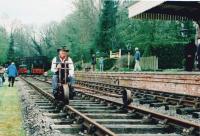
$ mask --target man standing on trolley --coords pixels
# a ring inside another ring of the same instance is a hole
[[[72,59],[68,56],[68,54],[69,50],[65,47],[67,46],[63,46],[62,48],[57,49],[58,55],[58,56],[53,58],[51,67],[51,71],[54,73],[52,79],[52,81],[53,95],[56,96],[58,92],[58,90],[59,84],[58,86],[59,78],[57,77],[60,77],[61,81],[67,81],[67,84],[68,82],[70,92],[69,97],[71,99],[73,99],[73,95],[74,95],[73,89],[74,89],[72,85],[74,84],[74,67]],[[67,70],[64,69],[67,67]],[[67,72],[67,76],[65,75]],[[66,79],[64,78],[67,77]]]

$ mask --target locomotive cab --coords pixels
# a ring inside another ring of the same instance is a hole
[[[19,65],[18,73],[21,74],[27,74],[28,71],[27,66],[28,65]]]

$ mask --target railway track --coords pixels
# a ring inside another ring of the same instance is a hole
[[[132,97],[134,101],[135,102],[139,102],[139,104],[149,104],[150,107],[159,107],[164,106],[165,108],[165,110],[174,109],[175,109],[177,114],[185,115],[188,114],[192,115],[192,117],[196,118],[200,118],[200,97],[194,96],[190,96],[186,95],[169,93],[165,92],[160,92],[158,91],[141,89],[128,87],[123,86],[113,85],[103,83],[95,82],[83,81],[77,80],[79,81],[76,81],[77,86],[76,87],[80,88],[80,89],[84,87],[90,89],[88,88],[98,91],[104,91],[108,93],[108,94],[112,94],[112,96],[120,97],[122,95],[122,91],[125,89],[129,90],[131,91],[133,96]]]
[[[160,135],[164,136],[193,135],[197,136],[200,134],[199,130],[200,126],[199,125],[172,117],[164,115],[145,109],[132,106],[132,105],[128,106],[128,113],[121,112],[121,107],[123,107],[123,103],[114,101],[107,99],[103,96],[96,96],[92,90],[82,89],[76,89],[76,95],[73,100],[71,100],[69,105],[66,105],[61,109],[54,99],[54,98],[50,93],[49,87],[42,82],[38,80],[28,79],[23,78],[26,82],[44,96],[39,95],[35,97],[39,106],[44,113],[43,114],[50,117],[54,120],[54,124],[50,128],[60,130],[63,134],[77,135],[80,131],[89,135],[110,136],[120,135],[123,136],[160,136]]]
[[[116,98],[116,101],[120,101],[122,97],[121,93],[122,94],[124,89],[128,89],[132,91],[133,96],[129,96],[130,98],[129,97],[130,101],[132,98],[133,102],[132,104],[134,105],[134,106],[146,108],[157,112],[163,114],[190,121],[191,122],[199,124],[200,122],[199,98],[195,96],[191,96],[179,94],[175,94],[148,90],[133,88],[121,86],[112,85],[108,84],[95,82],[81,81],[77,80],[76,83],[75,87],[83,90],[83,89],[92,91],[94,93],[103,94],[105,98],[107,96],[114,98],[112,99]],[[47,82],[51,83],[50,81]],[[78,83],[81,82],[81,84]]]
[[[156,107],[154,108],[164,107],[165,110],[171,110],[176,112],[176,114],[190,116],[193,118],[200,119],[200,97],[180,94],[171,93],[158,91],[141,89],[137,88],[128,87],[116,85],[107,84],[98,82],[84,81],[77,80],[76,83],[76,88],[83,89],[89,89],[97,93],[102,93],[107,96],[118,98],[122,98],[123,90],[130,90],[132,94],[132,98],[134,102],[135,103],[149,107]]]

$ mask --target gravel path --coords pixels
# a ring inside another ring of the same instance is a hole
[[[45,116],[43,116],[42,111],[41,113],[39,109],[36,104],[35,106],[34,100],[31,97],[32,94],[35,94],[34,90],[29,87],[26,83],[20,80],[17,84],[18,89],[19,87],[20,97],[21,95],[22,108],[24,124],[24,128],[27,136],[59,136],[60,134],[60,132],[55,130],[53,132],[49,127],[49,125],[52,124],[52,120],[49,118]]]

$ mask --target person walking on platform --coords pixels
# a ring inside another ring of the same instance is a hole
[[[68,75],[67,76],[68,78],[66,79],[69,84],[70,91],[71,89],[72,91],[72,95],[73,93],[74,76],[74,65],[72,60],[68,55],[69,50],[64,47],[63,47],[59,49],[57,49],[57,51],[59,54],[58,56],[53,58],[51,67],[51,71],[53,72],[52,82],[53,94],[54,96],[57,92],[58,84],[58,76],[62,76],[61,77],[62,80],[65,76],[65,70],[63,68],[65,67],[64,62],[68,61],[67,62],[70,64],[67,64],[68,69],[69,68],[67,72]],[[61,69],[61,75],[59,75],[59,69]],[[62,64],[57,64],[60,63]],[[74,96],[69,96],[72,97]]]
[[[8,87],[9,85],[9,87],[12,86],[13,87],[15,80],[15,78],[18,74],[16,67],[13,61],[11,64],[11,65],[8,66],[7,71],[9,83]]]
[[[185,54],[185,61],[186,59],[185,64],[185,70],[188,71],[192,71],[194,64],[196,49],[196,47],[194,39],[192,39],[190,43],[186,45],[186,46],[184,50]]]
[[[3,84],[5,81],[5,77],[4,76],[5,72],[5,68],[1,66],[0,67],[0,87],[4,85]]]
[[[4,73],[3,68],[4,67],[0,66],[0,87],[4,86],[3,85],[3,77]]]
[[[135,51],[134,57],[135,61],[134,71],[141,71],[141,68],[139,62],[140,64],[140,53],[138,48],[136,46]]]
[[[102,56],[99,60],[100,72],[103,72],[104,62],[103,58]]]
[[[197,66],[200,71],[200,39],[198,39],[198,43],[197,52],[197,62],[198,62]]]
[[[3,80],[0,74],[0,87],[4,86],[3,85]]]
[[[92,56],[92,68],[94,72],[96,69],[96,57],[94,53]]]

